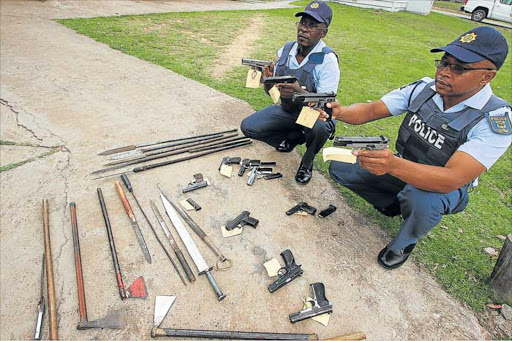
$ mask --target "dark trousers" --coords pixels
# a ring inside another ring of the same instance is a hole
[[[295,141],[298,144],[306,143],[307,150],[302,159],[302,164],[306,167],[312,167],[315,156],[322,148],[331,133],[332,128],[328,122],[317,121],[311,130],[295,123],[300,112],[288,112],[284,110],[281,105],[271,105],[254,113],[243,120],[241,124],[241,130],[247,137],[264,142],[274,147],[278,147],[283,140]]]
[[[362,168],[357,164],[351,164],[339,162],[331,162],[329,173],[336,182],[346,187],[379,209],[385,209],[398,200],[402,216],[404,220],[401,224],[398,234],[387,247],[392,250],[400,250],[411,244],[416,243],[420,237],[424,236],[439,223],[445,214],[454,214],[464,210],[468,203],[469,199],[466,186],[445,194],[426,191],[419,189],[388,174],[381,176],[374,175]]]

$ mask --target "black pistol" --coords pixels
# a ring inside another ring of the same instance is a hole
[[[188,184],[185,188],[182,189],[182,192],[185,193],[202,188],[206,187],[208,186],[208,182],[204,179],[202,174],[198,173],[193,176],[194,180]]]
[[[303,310],[299,312],[290,314],[289,317],[291,322],[294,323],[300,321],[323,314],[332,312],[332,303],[328,301],[325,295],[325,288],[323,283],[318,282],[310,285],[312,290],[313,296],[312,300],[308,301],[312,303],[312,307]]]
[[[301,265],[296,265],[294,257],[292,253],[288,248],[281,253],[281,255],[285,262],[285,266],[280,269],[278,273],[279,278],[274,282],[268,285],[268,290],[272,293],[276,291],[296,278],[303,274],[303,270],[301,269]]]
[[[332,145],[336,147],[341,147],[357,149],[361,149],[376,150],[388,148],[389,140],[386,136],[381,135],[377,137],[362,137],[358,136],[354,137],[348,137],[336,136]]]
[[[309,205],[305,202],[299,202],[299,203],[287,211],[286,210],[286,215],[291,215],[300,211],[305,212],[311,215],[315,215],[317,210],[316,208]]]
[[[298,79],[294,76],[278,76],[274,77],[265,77],[263,80],[264,85],[271,87],[275,85],[275,84],[282,83],[292,84],[296,82],[297,80]]]
[[[227,165],[240,164],[241,160],[241,158],[239,157],[234,157],[226,156],[225,158],[224,156],[218,169],[220,172],[222,165]]]
[[[295,92],[292,96],[292,101],[295,103],[299,103],[309,105],[307,104],[313,103],[312,108],[315,109],[319,108],[325,111],[329,116],[328,120],[332,120],[332,108],[328,108],[325,104],[336,101],[336,93],[332,91],[328,92],[320,93],[301,93]]]
[[[259,222],[260,221],[252,217],[250,217],[250,212],[246,211],[244,211],[233,220],[229,222],[225,225],[226,231],[230,231],[237,227],[242,227],[246,225],[250,225],[251,227],[256,228]]]

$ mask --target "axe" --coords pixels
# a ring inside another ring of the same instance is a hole
[[[73,242],[75,261],[75,265],[77,280],[79,309],[80,321],[76,328],[79,330],[94,328],[103,328],[118,329],[122,328],[123,322],[124,309],[117,310],[100,319],[93,321],[88,321],[83,276],[79,239],[76,210],[76,205],[73,201],[71,204],[70,202],[71,222],[72,226]]]

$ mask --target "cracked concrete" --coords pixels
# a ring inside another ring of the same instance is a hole
[[[205,278],[200,275],[194,284],[183,286],[143,219],[138,215],[141,228],[153,258],[152,266],[145,262],[113,185],[114,178],[92,181],[88,175],[106,160],[95,155],[98,151],[129,144],[204,133],[238,127],[240,120],[253,112],[247,104],[162,68],[114,50],[63,27],[50,19],[54,18],[210,9],[254,9],[288,5],[284,3],[252,3],[229,1],[69,1],[51,0],[44,2],[4,0],[0,2],[1,10],[0,76],[2,139],[48,146],[63,146],[62,151],[0,174],[1,215],[0,244],[0,339],[30,339],[33,335],[39,289],[39,277],[42,251],[42,198],[50,199],[50,224],[58,304],[59,335],[63,339],[148,339],[152,323],[155,295],[177,294],[177,301],[163,323],[164,327],[317,333],[323,338],[358,331],[364,331],[370,339],[483,339],[489,337],[471,311],[444,292],[436,281],[412,263],[392,272],[381,269],[375,262],[375,255],[390,238],[355,211],[350,210],[333,185],[317,172],[308,187],[299,187],[292,178],[300,160],[296,153],[281,155],[259,142],[228,154],[277,161],[284,178],[273,182],[259,180],[251,188],[240,178],[225,179],[218,174],[219,154],[130,176],[136,195],[152,220],[147,202],[158,198],[156,183],[161,183],[173,199],[184,199],[180,189],[189,182],[193,174],[202,172],[213,185],[190,194],[204,209],[190,214],[233,263],[233,267],[225,271],[215,271],[214,276],[228,297],[219,304]],[[68,206],[71,201],[76,202],[89,318],[94,320],[117,308],[125,307],[128,312],[126,328],[119,330],[75,330],[78,319],[76,283]],[[108,209],[125,282],[130,285],[140,274],[145,277],[150,296],[148,300],[119,300],[105,228],[95,192],[97,187],[102,187]],[[290,325],[287,315],[301,308],[300,296],[305,294],[309,283],[322,280],[334,307],[330,325],[324,328],[312,320]],[[304,270],[304,275],[272,295],[266,287],[272,280],[266,277],[261,263],[276,256],[289,247]],[[243,211],[248,210],[261,222],[257,229],[248,228],[239,236],[223,240],[219,226]],[[284,212],[300,200],[321,208],[332,202],[339,208],[335,214],[323,220],[313,217],[285,216]],[[215,256],[194,236],[208,263],[215,264]],[[48,324],[45,320],[43,338],[48,338]]]

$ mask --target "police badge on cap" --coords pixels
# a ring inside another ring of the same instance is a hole
[[[317,21],[323,23],[328,27],[331,23],[333,14],[332,9],[328,5],[323,2],[319,1],[313,1],[306,6],[305,10],[296,14],[295,17],[297,17],[305,15],[309,15]]]
[[[474,63],[486,59],[492,62],[496,67],[499,70],[505,61],[508,53],[508,45],[504,36],[496,29],[486,26],[482,26],[473,29],[465,33],[446,46],[433,49],[429,52],[444,52],[448,53],[464,63]]]

